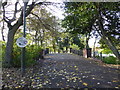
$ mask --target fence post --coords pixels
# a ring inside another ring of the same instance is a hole
[[[70,48],[70,53],[72,53],[72,48]]]
[[[90,57],[91,57],[91,48],[88,48],[87,51],[87,58]]]
[[[93,58],[97,57],[95,55],[95,50],[93,53]]]
[[[102,52],[100,52],[100,58],[102,61]]]
[[[83,57],[87,58],[90,57],[91,57],[91,48],[87,48],[89,49],[83,49]]]
[[[85,57],[87,57],[86,53],[86,49],[83,49],[83,57],[87,58]]]
[[[78,50],[78,55],[80,55],[80,50]]]

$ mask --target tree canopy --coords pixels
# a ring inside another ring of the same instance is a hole
[[[91,32],[94,30],[96,30],[103,39],[106,44],[111,49],[118,59],[120,59],[120,56],[118,51],[115,45],[114,40],[119,40],[120,40],[119,19],[119,6],[117,2],[85,2],[66,2],[65,5],[65,19],[63,21],[63,27],[67,28],[67,32],[73,33],[77,33],[90,35],[90,31]],[[117,38],[115,39],[114,38],[112,42],[112,37]]]

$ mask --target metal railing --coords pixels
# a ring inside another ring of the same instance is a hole
[[[77,50],[70,48],[70,53],[73,53],[78,55],[83,56],[83,50]]]

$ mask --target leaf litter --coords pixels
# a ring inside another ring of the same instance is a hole
[[[41,64],[39,63],[31,68],[27,68],[26,70],[26,74],[22,77],[20,71],[20,69],[16,68],[6,69],[8,68],[3,68],[3,85],[4,87],[13,88],[21,88],[26,87],[39,89],[40,88],[72,88],[70,87],[75,88],[92,87],[94,87],[95,86],[86,79],[88,79],[93,80],[90,82],[92,82],[96,81],[96,85],[101,85],[102,83],[97,79],[100,78],[93,73],[92,74],[92,70],[87,70],[86,68],[86,71],[82,70],[81,71],[81,67],[78,63],[80,62],[76,62],[72,61],[71,62],[67,61],[58,61],[50,60],[52,61],[46,60],[44,60],[42,67],[38,64]],[[118,80],[114,79],[106,83],[112,85],[112,83],[120,82]],[[120,85],[114,84],[116,85],[110,87],[118,88]],[[103,71],[103,73],[105,73],[106,74],[108,72]],[[105,76],[100,76],[103,77]],[[94,71],[96,71],[95,69]]]

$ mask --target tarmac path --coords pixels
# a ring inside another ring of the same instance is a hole
[[[106,67],[99,65],[95,62],[93,60],[87,59],[84,58],[77,55],[69,54],[63,53],[65,54],[50,54],[45,57],[45,60],[43,64],[43,70],[44,74],[47,78],[43,81],[48,83],[44,83],[43,87],[48,88],[79,88],[86,88],[84,87],[91,88],[119,88],[120,86],[120,81],[118,77],[118,76],[120,73],[118,69],[114,68]]]
[[[46,55],[44,60],[38,60],[38,62],[35,66],[28,68],[26,68],[26,72],[24,76],[25,77],[22,77],[20,72],[20,68],[16,69],[18,68],[9,69],[5,68],[3,70],[3,87],[7,90],[15,88],[30,88],[28,89],[20,89],[23,90],[34,90],[42,88],[55,88],[55,90],[59,88],[73,88],[69,90],[71,90],[85,88],[94,88],[92,89],[94,90],[98,88],[100,88],[103,90],[103,88],[107,88],[109,90],[108,88],[112,89],[112,90],[116,89],[120,89],[120,79],[118,78],[120,74],[120,70],[116,68],[112,68],[110,67],[104,66],[95,62],[95,60],[89,59],[84,58],[77,55],[64,53],[62,55],[62,53],[60,54],[50,54]]]

